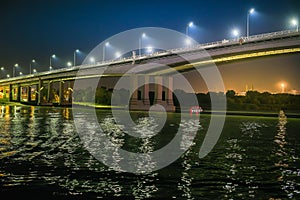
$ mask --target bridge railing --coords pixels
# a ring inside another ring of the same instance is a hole
[[[135,57],[137,58],[129,57],[108,60],[100,62],[85,64],[68,68],[57,69],[52,71],[50,71],[38,72],[37,74],[25,75],[25,77],[33,77],[39,75],[45,75],[50,74],[54,72],[59,73],[59,72],[76,70],[82,67],[85,68],[102,66],[106,66],[110,64],[114,64],[133,61],[134,60],[141,60],[147,58],[153,58],[162,56],[167,55],[171,55],[175,53],[183,53],[187,52],[200,50],[209,48],[214,47],[218,47],[230,45],[238,44],[241,42],[238,40],[242,39],[244,43],[274,38],[283,36],[295,33],[296,34],[300,34],[297,30],[285,30],[281,31],[274,32],[268,33],[266,33],[254,35],[247,37],[243,37],[232,39],[225,39],[220,41],[216,41],[207,43],[197,44],[185,47],[176,48],[172,49],[155,52],[150,54],[146,54]],[[7,78],[10,79],[17,79],[21,77],[13,77],[11,78]]]
[[[280,31],[276,32],[266,33],[255,35],[254,35],[247,37],[243,37],[232,39],[227,40],[225,39],[221,41],[217,41],[206,43],[193,45],[188,47],[178,48],[168,50],[173,53],[182,53],[186,51],[191,51],[196,50],[203,49],[220,46],[234,44],[236,44],[240,42],[239,39],[243,39],[243,42],[250,42],[258,40],[268,39],[276,37],[281,36],[287,35],[293,33],[298,33],[298,31],[296,30],[283,30],[285,31]]]

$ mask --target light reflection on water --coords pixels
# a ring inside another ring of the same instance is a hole
[[[82,142],[75,131],[75,127],[72,120],[72,108],[35,107],[29,106],[0,106],[0,193],[13,195],[21,192],[28,196],[37,191],[42,192],[45,197],[50,196],[60,197],[73,196],[90,198],[95,197],[109,198],[114,197],[140,199],[154,198],[169,199],[173,198],[184,199],[283,199],[287,198],[294,199],[299,198],[300,177],[299,146],[300,138],[298,134],[300,126],[300,119],[287,119],[285,115],[275,118],[227,117],[223,133],[214,150],[205,158],[200,160],[197,154],[208,126],[209,116],[202,115],[200,121],[193,119],[181,122],[184,132],[180,145],[183,149],[187,146],[192,146],[177,161],[164,169],[147,174],[139,175],[114,171],[117,169],[122,170],[120,164],[122,158],[116,148],[111,156],[106,159],[112,159],[113,166],[109,167],[102,164],[84,149]],[[140,113],[135,117],[137,125],[136,134],[144,134],[140,140],[136,141],[126,135],[122,126],[116,124],[110,113],[106,111],[99,110],[97,114],[101,125],[105,133],[115,145],[140,152],[152,152],[161,146],[159,139],[173,138],[171,132],[176,128],[176,124],[180,115],[175,113],[170,115],[161,135],[152,138],[158,126],[156,119]],[[157,163],[149,156],[141,158],[136,169],[154,168]],[[193,140],[190,134],[195,128],[199,129],[197,137]],[[87,134],[92,144],[96,133]],[[85,121],[83,125],[90,126],[95,126]],[[112,147],[106,145],[103,152]]]

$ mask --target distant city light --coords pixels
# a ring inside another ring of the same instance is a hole
[[[285,85],[283,82],[281,85],[282,93],[284,93]]]

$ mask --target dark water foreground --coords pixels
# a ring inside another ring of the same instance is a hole
[[[115,171],[104,165],[96,159],[83,147],[82,142],[76,131],[72,118],[72,108],[54,108],[7,106],[2,106],[0,110],[0,191],[1,199],[6,195],[9,200],[19,195],[23,198],[58,199],[92,199],[96,198],[111,199],[300,199],[300,119],[283,117],[227,116],[222,134],[216,146],[205,158],[199,160],[198,153],[210,121],[210,115],[201,115],[199,130],[192,146],[181,158],[167,167],[149,174],[141,175]],[[158,136],[138,141],[128,140],[123,132],[115,138],[115,142],[130,142],[126,147],[138,151],[154,151],[172,139],[179,121],[180,114],[174,113],[168,115],[168,119],[164,128]],[[108,111],[98,110],[97,115],[100,123],[107,127],[106,131],[111,132],[115,131],[111,115]],[[155,120],[151,119],[144,113],[132,113],[132,118],[152,131],[151,126],[155,126]],[[187,121],[186,125],[194,126],[191,116],[191,122]],[[117,166],[119,157],[115,155],[115,163]]]

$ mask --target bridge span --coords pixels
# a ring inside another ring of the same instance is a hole
[[[247,59],[254,59],[266,56],[272,56],[286,54],[294,54],[300,52],[300,32],[296,31],[282,31],[278,32],[256,35],[245,38],[234,39],[196,45],[182,48],[166,50],[154,53],[150,55],[143,55],[135,58],[131,57],[108,61],[43,72],[0,80],[0,101],[7,101],[18,102],[36,105],[71,105],[73,101],[73,92],[74,81],[80,79],[84,80],[93,79],[105,76],[107,78],[117,79],[125,74],[130,70],[133,77],[137,77],[141,74],[146,80],[154,76],[156,86],[146,84],[140,91],[135,91],[131,97],[130,106],[131,110],[147,110],[152,104],[161,104],[169,111],[175,111],[172,94],[172,76],[174,69],[178,72],[183,73],[190,71],[198,67],[206,67],[215,64],[220,64],[239,61]],[[160,86],[163,80],[167,82],[168,88]],[[139,78],[134,78],[133,85]],[[104,87],[100,84],[99,87]]]

